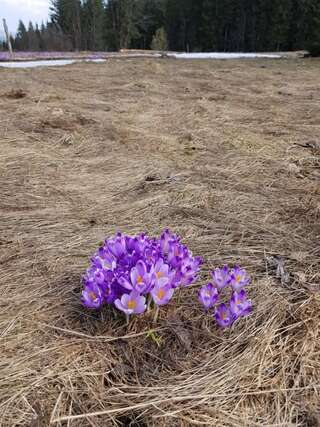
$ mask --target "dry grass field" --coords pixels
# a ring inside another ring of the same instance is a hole
[[[161,59],[110,59],[104,64],[76,64],[66,67],[10,70],[0,69],[0,380],[0,427],[29,426],[107,427],[112,426],[173,427],[198,426],[320,426],[320,244],[320,61],[308,59],[220,61],[189,61]],[[103,239],[119,230],[128,233],[144,232],[157,236],[166,226],[180,234],[196,255],[204,257],[205,262],[200,281],[188,290],[183,290],[161,313],[155,326],[149,313],[133,318],[127,327],[122,315],[107,307],[100,312],[86,311],[79,302],[81,277],[94,250]],[[239,263],[247,268],[254,279],[249,292],[254,304],[254,314],[226,331],[218,330],[213,320],[205,316],[196,298],[197,287],[209,278],[211,269],[224,263]]]

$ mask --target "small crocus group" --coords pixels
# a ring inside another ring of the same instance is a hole
[[[180,238],[166,229],[159,239],[149,237],[143,234],[136,236],[129,236],[119,233],[115,237],[105,240],[104,244],[97,251],[91,260],[91,264],[83,279],[82,303],[88,308],[98,309],[105,304],[113,304],[116,308],[125,313],[127,317],[133,314],[143,313],[152,302],[158,307],[167,304],[172,298],[176,288],[191,285],[197,278],[202,260],[198,257],[194,257],[189,249],[181,243]]]
[[[245,317],[252,311],[252,304],[250,300],[248,300],[244,287],[250,283],[250,279],[245,270],[237,266],[230,270],[228,266],[225,265],[224,267],[215,269],[212,273],[212,282],[205,285],[199,290],[199,300],[206,310],[214,309],[214,315],[217,322],[220,327],[225,328],[230,327],[238,318]],[[231,295],[228,304],[222,303],[216,305],[221,297],[222,291],[226,288],[231,289]]]

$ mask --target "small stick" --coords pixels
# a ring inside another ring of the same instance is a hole
[[[157,305],[156,310],[153,321],[155,323],[157,322],[160,309],[159,305],[158,307]]]

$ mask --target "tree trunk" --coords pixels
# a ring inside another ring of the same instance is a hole
[[[9,51],[11,56],[13,56],[13,53],[11,41],[8,28],[6,22],[5,18],[3,18],[3,23],[4,29],[6,36],[8,47]]]

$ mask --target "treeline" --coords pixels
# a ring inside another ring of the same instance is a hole
[[[73,46],[69,39],[69,37],[63,33],[61,29],[51,22],[44,24],[43,22],[40,27],[36,24],[29,22],[28,27],[20,20],[16,35],[11,41],[14,50],[19,51],[62,51],[66,50],[70,51],[73,50]]]
[[[320,0],[110,0],[106,2],[102,0],[51,0],[51,17],[50,22],[40,27],[29,24],[28,28],[21,22],[13,42],[14,48],[22,50],[102,50],[113,51],[123,48],[146,49],[166,49],[178,51],[269,51],[320,48]]]

